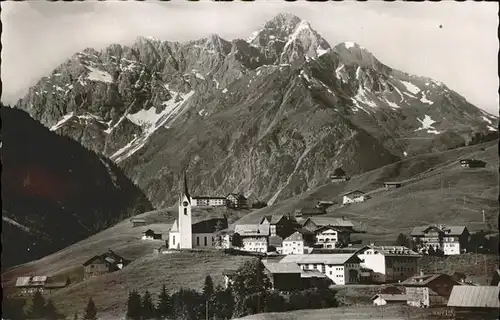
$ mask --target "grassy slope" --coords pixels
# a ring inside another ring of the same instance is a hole
[[[150,228],[158,232],[162,232],[165,238],[176,215],[176,209],[168,209],[145,213],[137,216],[145,218],[147,226],[133,227],[128,219],[102,232],[53,254],[38,260],[9,269],[2,276],[2,285],[12,286],[16,277],[28,274],[45,275],[63,278],[70,276],[71,280],[80,280],[83,274],[82,263],[93,256],[111,249],[127,258],[135,260],[122,271],[72,285],[67,288],[52,294],[53,299],[57,302],[57,307],[71,315],[75,311],[83,310],[86,299],[91,296],[95,299],[100,311],[116,314],[124,310],[127,295],[129,290],[136,289],[143,291],[149,289],[156,293],[164,282],[170,288],[176,289],[182,286],[195,288],[201,286],[206,275],[210,273],[216,281],[222,281],[222,270],[242,263],[249,258],[243,257],[226,256],[218,252],[194,253],[183,253],[154,257],[152,250],[164,244],[163,240],[144,241],[140,239],[142,232]],[[199,209],[193,211],[194,221],[200,220],[206,217],[218,216],[223,213],[227,214],[230,223],[250,211],[236,211],[221,209]]]
[[[354,188],[372,192],[372,198],[365,203],[352,205],[348,207],[330,209],[328,215],[348,217],[358,224],[358,228],[366,230],[365,239],[372,238],[378,241],[394,241],[398,232],[408,232],[412,224],[435,222],[458,223],[480,221],[480,209],[486,208],[491,222],[496,228],[496,220],[491,218],[498,208],[496,197],[498,193],[498,161],[496,143],[488,144],[411,158],[352,178],[348,183],[329,184],[316,189],[304,195],[264,209],[253,211],[198,210],[193,213],[195,220],[226,213],[230,221],[255,222],[263,215],[290,212],[320,200],[339,199],[340,194]],[[249,258],[229,256],[216,252],[171,254],[154,257],[152,253],[153,248],[159,247],[164,241],[139,241],[141,233],[149,228],[167,233],[176,214],[175,208],[143,214],[137,217],[144,217],[149,225],[133,228],[128,219],[100,233],[45,258],[10,269],[2,275],[2,283],[11,284],[15,277],[27,274],[72,275],[75,279],[81,276],[81,263],[96,254],[112,249],[126,257],[136,260],[123,270],[118,272],[75,284],[52,295],[58,307],[69,314],[77,310],[82,310],[88,297],[92,296],[98,305],[99,311],[108,316],[116,316],[124,310],[128,291],[132,289],[158,291],[164,282],[171,288],[188,287],[199,288],[208,272],[218,282],[222,280],[221,273],[223,269],[241,264]],[[457,165],[457,158],[472,157],[488,161],[487,169],[463,169]],[[401,188],[388,192],[379,192],[380,183],[386,180],[404,180],[413,179]],[[467,196],[465,206],[462,197],[458,196],[453,201],[453,194]],[[442,261],[434,261],[431,265],[442,266]],[[441,180],[445,187],[441,194]]]
[[[437,319],[429,316],[438,310],[414,308],[401,305],[391,305],[389,306],[380,307],[366,306],[344,307],[323,309],[301,310],[291,312],[258,314],[236,319],[235,320],[300,320],[304,319],[313,320],[358,320],[362,319],[381,320],[427,319]]]
[[[485,210],[487,221],[492,224],[493,229],[497,230],[498,194],[498,164],[497,141],[486,144],[452,150],[444,152],[417,156],[354,177],[348,182],[327,184],[293,199],[254,212],[240,219],[238,223],[256,223],[263,215],[291,213],[300,208],[315,205],[318,200],[335,200],[341,202],[341,194],[354,189],[358,189],[370,194],[372,198],[365,202],[344,207],[336,206],[328,209],[327,215],[339,217],[344,216],[354,222],[357,228],[368,232],[357,237],[363,240],[371,240],[381,243],[393,243],[400,232],[409,233],[414,225],[420,225],[429,223],[466,224],[473,230],[478,228],[482,219],[481,210]],[[456,162],[463,157],[477,158],[487,161],[487,167],[478,169],[464,169]],[[384,181],[399,181],[407,181],[401,188],[386,191],[382,188]]]

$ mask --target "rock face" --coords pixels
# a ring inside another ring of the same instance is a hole
[[[113,162],[103,156],[84,148],[78,143],[67,137],[58,135],[50,131],[23,111],[1,106],[2,124],[2,239],[4,243],[2,255],[2,268],[36,259],[54,252],[104,229],[132,215],[153,209],[152,205],[139,188],[133,184]]]
[[[350,174],[360,173],[395,161],[402,157],[465,145],[474,133],[496,133],[497,118],[477,108],[439,82],[395,70],[377,60],[371,53],[357,44],[347,42],[331,47],[306,21],[289,14],[280,14],[246,40],[224,40],[216,35],[185,43],[162,41],[150,38],[139,38],[132,46],[112,45],[100,52],[90,49],[78,53],[53,71],[51,75],[40,80],[17,105],[52,130],[71,137],[94,151],[102,153],[122,166],[156,206],[173,204],[178,187],[179,173],[187,169],[195,194],[223,194],[239,191],[270,203],[293,196],[326,182],[330,173],[340,166]]]

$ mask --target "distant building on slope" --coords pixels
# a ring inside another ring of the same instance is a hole
[[[410,235],[417,245],[417,250],[422,251],[428,251],[431,246],[435,252],[437,250],[443,251],[444,255],[459,255],[466,250],[469,240],[470,234],[466,226],[456,226],[434,225],[422,226],[414,227]]]
[[[94,276],[98,276],[104,274],[120,270],[130,263],[131,261],[124,258],[117,254],[111,250],[103,254],[95,256],[83,263],[84,269],[84,280]]]
[[[402,184],[401,182],[385,182],[384,185],[385,189],[387,190],[399,188],[403,185]]]
[[[222,207],[227,205],[227,201],[226,197],[210,196],[196,196],[192,198],[192,206],[198,206],[217,207]]]
[[[461,159],[460,162],[461,166],[467,168],[483,168],[486,166],[486,162],[480,160],[472,159]]]
[[[342,195],[343,197],[342,203],[345,205],[355,203],[363,202],[367,200],[368,198],[365,193],[359,190],[353,190]]]
[[[139,218],[131,218],[130,221],[131,222],[133,227],[144,226],[146,225],[146,223],[145,219]]]
[[[244,195],[237,193],[231,193],[226,196],[227,203],[227,207],[232,208],[239,209],[243,209],[248,208],[248,203],[247,199]]]
[[[160,233],[156,233],[151,229],[149,229],[144,232],[141,239],[144,240],[161,240],[162,238],[162,234]]]

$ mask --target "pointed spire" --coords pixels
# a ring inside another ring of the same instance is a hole
[[[187,196],[189,203],[191,199],[188,189],[187,180],[186,171],[184,171],[184,195],[186,195],[186,198]]]

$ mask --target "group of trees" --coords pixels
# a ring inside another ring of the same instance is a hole
[[[65,315],[59,312],[51,299],[46,301],[40,292],[36,291],[32,297],[31,305],[28,308],[26,312],[23,312],[25,301],[20,299],[5,298],[2,302],[2,318],[7,319],[14,320],[37,319],[55,320],[60,319],[66,319]],[[83,317],[78,317],[78,313],[75,313],[74,319],[77,320],[81,319],[84,320],[97,320],[97,309],[92,299],[90,298],[84,311]]]
[[[271,289],[271,283],[264,271],[264,267],[258,258],[247,262],[238,270],[227,288],[216,286],[210,276],[206,276],[203,288],[201,292],[195,290],[182,288],[170,296],[164,285],[159,295],[155,305],[152,300],[151,294],[147,291],[142,296],[136,291],[130,292],[127,305],[127,320],[163,319],[197,320],[202,319],[225,320],[263,312],[278,312],[290,310],[313,308],[336,307],[338,304],[335,298],[335,292],[326,287],[292,292],[287,298],[280,293]]]

